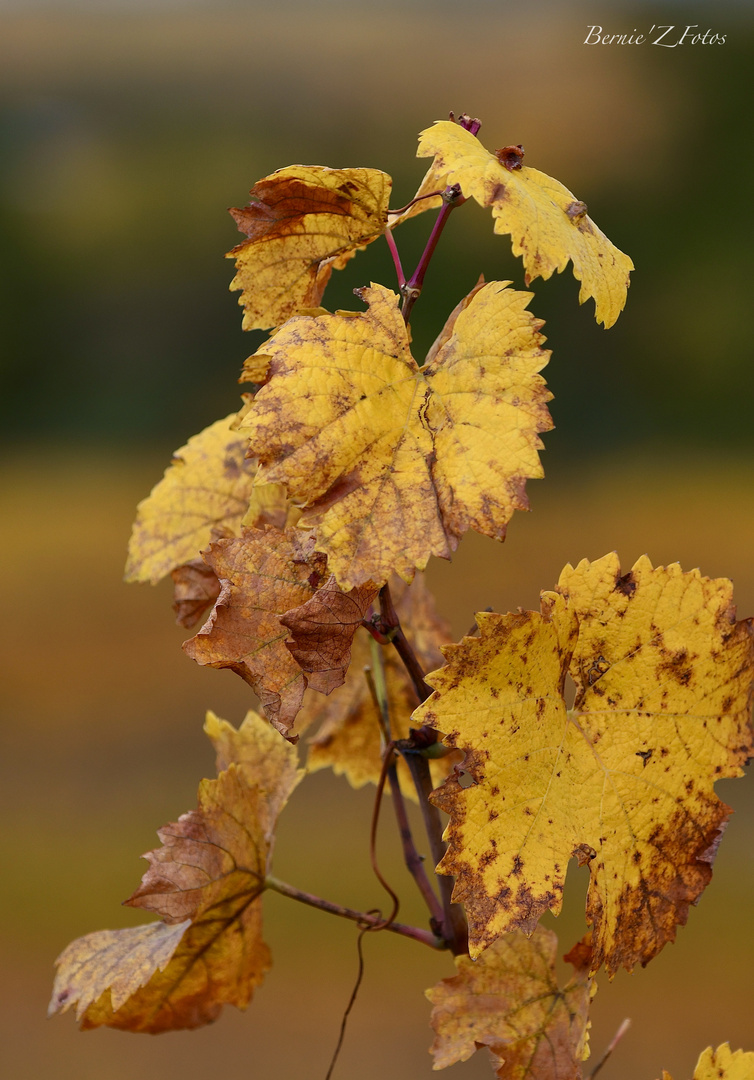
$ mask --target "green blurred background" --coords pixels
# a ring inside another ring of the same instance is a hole
[[[534,606],[566,562],[618,550],[626,568],[641,554],[733,578],[741,615],[754,613],[754,437],[751,420],[754,380],[749,327],[754,26],[751,5],[696,2],[618,5],[409,2],[402,5],[185,2],[54,4],[0,2],[0,320],[2,324],[2,555],[4,710],[0,1052],[8,1080],[165,1080],[324,1077],[356,966],[353,928],[272,895],[266,903],[275,968],[245,1016],[231,1009],[204,1031],[151,1038],[106,1031],[78,1034],[71,1016],[44,1021],[54,958],[67,941],[90,930],[140,921],[118,904],[136,886],[156,828],[194,805],[197,781],[213,767],[200,725],[208,706],[238,724],[250,702],[245,686],[230,674],[199,670],[179,649],[185,634],[171,624],[169,589],[123,586],[124,549],[135,507],[186,437],[235,407],[237,370],[261,336],[243,335],[224,252],[239,239],[225,207],[243,204],[253,181],[293,162],[379,166],[394,176],[394,207],[410,199],[425,168],[414,157],[416,132],[453,109],[481,117],[486,146],[523,142],[529,163],[559,178],[586,202],[597,223],[637,264],[627,309],[609,333],[598,328],[570,273],[531,287],[554,353],[547,375],[557,429],[545,436],[547,481],[529,484],[533,513],[513,521],[505,547],[470,535],[452,565],[431,565],[429,579],[458,636],[470,626],[476,608]],[[678,937],[645,971],[602,983],[594,1008],[593,1048],[599,1055],[625,1015],[635,1021],[603,1077],[654,1080],[663,1068],[687,1078],[701,1048],[727,1040],[751,1049],[754,936],[752,925],[754,797],[748,779],[719,785],[735,811],[708,892]],[[448,958],[383,934],[366,942],[367,972],[336,1077],[430,1077],[425,988],[451,971]],[[368,908],[385,902],[369,871],[366,844],[371,794],[319,773],[300,787],[282,821],[275,873],[339,902]],[[413,319],[416,350],[426,347],[480,272],[522,285],[522,269],[480,208],[469,204],[450,221]],[[692,23],[728,36],[724,47],[583,46],[593,22],[613,33]],[[356,307],[349,290],[371,279],[395,285],[389,256],[378,242],[332,279],[327,306]],[[584,872],[573,869],[565,913],[555,924],[565,949],[583,932]],[[421,918],[387,827],[381,856],[405,898],[404,918]],[[404,265],[416,262],[431,222],[423,215],[398,233]],[[491,1075],[483,1052],[452,1073],[470,1078]]]

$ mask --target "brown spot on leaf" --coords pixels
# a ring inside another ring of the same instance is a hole
[[[576,858],[579,866],[583,866],[591,862],[596,856],[596,852],[594,848],[585,843],[579,843],[573,850],[571,854]]]
[[[637,584],[633,572],[629,572],[617,578],[614,590],[630,598],[636,590]]]
[[[519,170],[522,166],[525,152],[524,147],[520,144],[508,145],[495,151],[495,156],[502,165],[510,171]]]
[[[587,206],[583,201],[577,200],[573,200],[565,210],[566,215],[574,225],[578,225],[586,217],[588,210]]]

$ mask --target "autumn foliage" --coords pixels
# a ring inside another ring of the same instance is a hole
[[[290,166],[254,184],[249,205],[231,212],[246,239],[232,251],[245,328],[272,331],[242,368],[243,406],[187,441],[137,512],[125,574],[130,581],[174,580],[176,618],[186,628],[202,624],[183,648],[200,665],[232,669],[254,690],[261,713],[250,711],[238,730],[209,713],[204,727],[217,752],[217,777],[200,783],[196,807],[161,829],[141,884],[127,902],[159,917],[137,928],[92,933],[74,942],[60,955],[50,1011],[74,1008],[83,1028],[105,1025],[151,1033],[209,1024],[226,1004],[246,1007],[272,962],[262,931],[263,894],[269,888],[354,921],[363,930],[394,932],[455,956],[456,973],[429,990],[436,1070],[489,1048],[494,1074],[505,1080],[577,1080],[588,1052],[589,1010],[599,974],[646,965],[676,933],[710,881],[715,852],[731,811],[714,793],[715,780],[739,776],[752,751],[754,640],[751,620],[736,622],[731,583],[642,559],[626,571],[613,555],[565,569],[536,612],[479,613],[470,635],[454,645],[421,574],[432,556],[449,558],[469,528],[502,542],[514,511],[528,509],[526,482],[541,477],[541,438],[552,426],[543,371],[550,357],[530,296],[505,281],[479,282],[455,307],[425,359],[411,353],[410,315],[449,213],[470,199],[492,212],[493,227],[523,259],[526,283],[572,265],[581,300],[594,299],[596,320],[611,327],[624,307],[632,262],[594,225],[583,202],[557,181],[528,166],[518,143],[490,153],[478,140],[479,122],[464,116],[437,123],[420,135],[419,156],[433,159],[413,201],[390,212],[391,179],[380,170]],[[389,787],[407,863],[429,910],[424,928],[397,923],[397,907],[380,915],[352,911],[274,878],[271,863],[277,817],[304,774],[327,766],[356,786],[376,784],[376,808]],[[330,274],[384,236],[396,265],[397,290],[373,282],[355,290],[361,309],[331,312],[320,306]],[[559,913],[570,860],[590,868],[584,938],[566,953],[574,973],[562,988],[556,977],[557,938],[538,924],[544,911]],[[438,211],[427,247],[413,275],[404,275],[395,238],[402,223],[426,210]],[[694,1079],[754,1077],[754,1055],[723,1046],[703,1052]],[[408,825],[404,798],[420,802],[436,879],[426,870]],[[567,679],[575,686],[575,702],[566,704]],[[306,733],[305,768],[296,743]]]

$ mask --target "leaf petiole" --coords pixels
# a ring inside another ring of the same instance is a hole
[[[443,204],[436,219],[425,249],[413,274],[400,289],[403,299],[401,311],[405,322],[408,323],[413,305],[421,294],[425,275],[430,262],[451,212],[456,207],[466,201],[458,184],[446,188],[443,194]]]
[[[354,921],[362,926],[380,928],[410,938],[430,947],[441,951],[447,948],[446,942],[430,931],[396,922],[385,923],[381,915],[357,911],[331,902],[312,894],[298,889],[268,874],[265,880],[265,888],[326,912]]]

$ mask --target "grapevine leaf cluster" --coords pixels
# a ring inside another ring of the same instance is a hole
[[[588,1052],[589,1010],[598,971],[646,965],[675,934],[708,883],[717,846],[731,811],[713,792],[716,779],[739,776],[752,751],[753,621],[736,621],[730,583],[641,559],[625,574],[614,555],[564,568],[555,590],[543,593],[540,612],[479,613],[471,635],[454,645],[421,574],[432,556],[449,558],[469,528],[502,542],[514,511],[528,508],[526,481],[542,476],[540,436],[551,428],[541,321],[527,310],[532,296],[503,281],[481,282],[459,301],[423,361],[411,355],[410,316],[449,213],[470,199],[491,211],[495,228],[523,259],[526,283],[572,264],[581,302],[594,298],[596,320],[611,327],[624,307],[632,262],[594,225],[583,202],[557,181],[528,166],[519,143],[489,153],[477,138],[480,124],[466,115],[437,123],[420,135],[419,156],[434,159],[409,205],[389,211],[391,178],[379,170],[293,165],[255,183],[248,206],[230,211],[246,239],[232,250],[244,328],[271,332],[242,368],[243,406],[189,440],[137,511],[126,571],[127,580],[154,582],[172,574],[178,623],[200,627],[183,648],[198,664],[233,670],[252,688],[261,706],[237,730],[209,712],[205,728],[217,752],[217,778],[200,784],[197,807],[162,829],[141,884],[126,903],[157,915],[160,921],[129,929],[95,932],[75,941],[60,955],[50,1011],[74,1009],[83,1028],[104,1025],[152,1033],[207,1024],[229,1003],[245,1008],[272,962],[262,935],[262,895],[269,889],[354,921],[364,930],[387,930],[454,954],[457,973],[431,989],[434,1067],[443,1068],[486,1046],[500,1080],[577,1080]],[[398,897],[389,916],[354,911],[274,878],[270,868],[277,817],[304,773],[325,767],[345,776],[354,787],[376,784],[372,850],[383,788],[390,789],[407,865],[428,907],[427,928],[397,922]],[[320,306],[330,274],[384,235],[396,265],[397,292],[376,282],[355,290],[367,310],[329,312]],[[555,974],[556,936],[538,924],[544,911],[559,913],[570,859],[590,868],[585,937],[566,954],[574,976],[561,988]],[[433,208],[438,215],[414,274],[403,273],[395,235],[404,222]],[[754,1076],[754,1056],[725,1046],[702,1053],[693,1080]],[[437,875],[433,885],[418,853],[404,808],[406,796],[419,802]],[[307,770],[299,769],[297,740],[308,732]],[[567,677],[577,686],[572,708],[564,700]],[[438,809],[450,817],[444,836]]]

